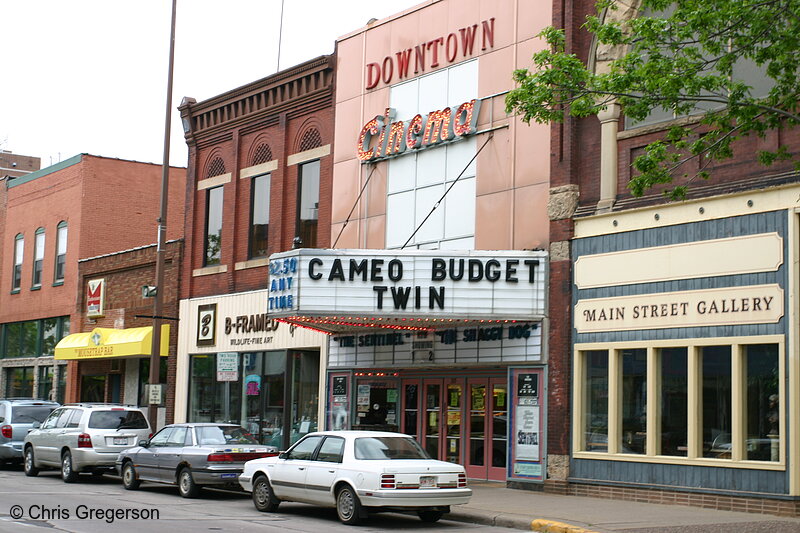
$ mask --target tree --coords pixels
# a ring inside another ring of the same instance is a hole
[[[709,178],[708,166],[711,162],[733,157],[732,145],[736,140],[755,135],[763,137],[772,130],[794,128],[800,121],[798,105],[798,70],[800,66],[800,0],[643,0],[638,17],[627,20],[612,16],[617,8],[614,0],[599,0],[597,15],[588,16],[584,28],[593,34],[599,47],[622,47],[623,51],[602,72],[590,70],[575,54],[566,49],[565,30],[549,27],[540,34],[550,47],[533,55],[533,69],[517,69],[512,76],[519,85],[506,96],[507,111],[520,113],[525,122],[563,121],[566,115],[583,118],[597,113],[612,103],[618,103],[627,117],[636,121],[644,120],[653,110],[673,111],[676,116],[697,114],[698,120],[672,124],[661,141],[650,143],[632,165],[638,173],[628,185],[634,197],[659,184],[669,184],[666,193],[671,199],[684,199],[689,183],[698,178]],[[744,62],[755,66],[767,80],[769,89],[757,94],[750,80],[737,77]],[[758,160],[765,165],[795,158],[783,146],[776,150],[758,152]],[[695,174],[683,174],[684,183],[673,183],[679,168],[690,159],[703,157],[701,167]]]

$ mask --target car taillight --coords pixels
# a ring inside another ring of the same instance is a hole
[[[78,448],[93,448],[91,437],[89,434],[83,433],[78,435]]]
[[[8,425],[3,425],[5,426],[0,427],[0,433],[3,437],[8,438],[12,438],[13,430],[12,426]]]
[[[212,453],[207,456],[207,462],[233,462],[234,460],[232,455],[227,453]]]
[[[461,472],[458,476],[458,482],[457,484],[458,488],[466,488],[467,486],[467,479],[466,474],[462,473]]]
[[[396,482],[394,474],[381,474],[381,480],[380,489],[396,489]]]

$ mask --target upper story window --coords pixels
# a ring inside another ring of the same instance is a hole
[[[22,234],[18,234],[15,238],[14,257],[14,265],[12,277],[12,291],[21,289],[22,266],[24,254],[24,238]]]
[[[223,201],[223,187],[219,186],[207,190],[206,221],[206,228],[204,246],[204,266],[216,265],[220,263],[221,253],[221,237],[222,223]]]
[[[298,247],[313,248],[317,246],[317,234],[319,211],[320,167],[320,160],[315,160],[299,165],[297,205],[297,218],[296,223],[297,233],[296,242]]]
[[[68,227],[66,222],[63,221],[58,224],[56,239],[56,253],[54,277],[54,282],[58,283],[64,280],[65,263],[67,248]]]
[[[268,254],[268,233],[269,225],[271,174],[267,173],[253,178],[251,182],[251,207],[249,245],[249,258],[266,257]]]
[[[44,228],[38,228],[35,233],[34,252],[33,270],[32,277],[32,286],[35,288],[41,286],[41,281],[43,265],[45,244],[45,232]]]

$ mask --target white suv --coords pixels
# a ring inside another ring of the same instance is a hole
[[[80,472],[89,472],[98,475],[115,470],[115,463],[120,451],[137,445],[139,441],[150,437],[151,431],[148,421],[142,410],[136,407],[114,404],[100,404],[83,403],[65,405],[53,411],[41,425],[31,430],[25,438],[23,451],[25,475],[36,476],[42,467],[60,468],[63,481],[70,483],[76,481]]]

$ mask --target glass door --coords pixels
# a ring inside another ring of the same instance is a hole
[[[445,429],[446,440],[445,447],[444,460],[454,463],[461,463],[462,437],[461,433],[462,429],[462,407],[463,385],[459,383],[451,383],[447,385],[447,398]]]
[[[439,459],[441,442],[440,436],[441,432],[441,416],[440,418],[441,404],[442,384],[441,380],[425,380],[424,385],[425,396],[424,397],[424,406],[425,406],[423,426],[423,447],[432,458]]]
[[[488,381],[492,391],[491,406],[491,441],[487,442],[490,446],[490,455],[486,458],[491,460],[488,470],[488,479],[497,480],[505,480],[507,476],[508,434],[509,408],[508,386],[506,378],[493,378]]]
[[[402,432],[413,437],[419,441],[419,426],[420,418],[419,413],[420,409],[419,400],[419,381],[404,381],[402,387]]]
[[[467,450],[466,456],[467,460],[465,465],[468,477],[473,478],[486,479],[488,475],[487,468],[487,457],[488,449],[486,445],[487,425],[488,420],[486,413],[488,408],[486,399],[488,384],[486,379],[470,379],[468,383]]]

